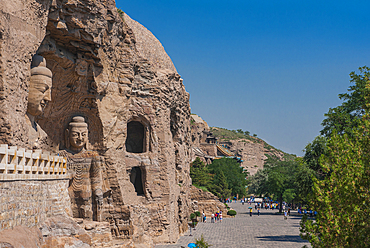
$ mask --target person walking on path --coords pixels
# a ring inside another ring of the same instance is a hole
[[[258,208],[257,213],[259,217],[260,215],[260,208]]]
[[[211,217],[211,223],[214,223],[214,214],[212,212]]]
[[[285,209],[284,214],[284,220],[287,220],[287,211]]]
[[[220,218],[220,222],[222,222],[222,211],[220,211],[219,218]]]
[[[252,208],[250,208],[250,217],[252,217]]]

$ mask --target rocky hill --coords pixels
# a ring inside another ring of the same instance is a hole
[[[250,174],[252,175],[256,173],[258,169],[263,168],[264,163],[268,155],[271,156],[276,157],[281,160],[287,160],[294,159],[295,155],[286,153],[270,145],[263,140],[257,137],[249,135],[249,133],[241,130],[228,130],[224,128],[214,127],[209,127],[207,123],[200,116],[193,114],[191,116],[191,137],[193,149],[192,160],[199,156],[204,162],[209,163],[216,157],[220,155],[217,149],[216,143],[226,148],[236,157],[242,158],[241,166],[247,169]]]
[[[243,162],[241,164],[252,175],[256,173],[258,169],[263,168],[264,162],[267,158],[266,154],[272,156],[279,158],[281,160],[287,160],[294,159],[295,155],[289,154],[282,151],[270,145],[263,140],[257,137],[251,136],[247,134],[233,130],[228,130],[224,128],[215,127],[211,127],[210,130],[214,136],[218,138],[218,143],[223,145],[229,149],[233,153],[237,156],[242,158]]]

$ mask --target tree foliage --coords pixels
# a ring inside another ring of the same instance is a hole
[[[314,247],[367,247],[370,240],[370,195],[369,191],[370,187],[370,124],[369,119],[365,118],[360,120],[360,127],[352,130],[350,135],[346,133],[341,135],[334,131],[327,145],[327,154],[323,155],[320,161],[322,167],[325,173],[331,172],[324,180],[314,179],[314,196],[309,204],[318,212],[315,222],[306,219],[301,222],[301,236],[309,240]]]
[[[223,158],[215,160],[208,166],[211,173],[217,178],[219,174],[223,173],[226,178],[226,180],[228,187],[231,191],[232,195],[237,196],[235,195],[243,196],[247,193],[245,188],[247,184],[246,177],[248,174],[243,169],[237,161],[231,158]]]
[[[323,136],[317,136],[314,140],[305,147],[305,153],[303,159],[304,163],[305,162],[309,168],[316,172],[316,176],[321,179],[325,176],[320,165],[319,160],[321,156],[322,155],[326,153],[326,144],[327,138]]]
[[[306,203],[307,203],[312,193],[313,182],[313,178],[317,175],[315,171],[308,166],[302,159],[297,158],[297,160],[296,160],[299,164],[296,169],[295,172],[294,179],[295,199],[294,197],[295,202]]]
[[[322,135],[330,137],[333,133],[334,130],[340,134],[346,133],[351,135],[353,129],[359,126],[362,117],[369,108],[369,103],[368,98],[370,91],[369,87],[366,87],[369,85],[370,69],[365,66],[359,68],[360,73],[350,72],[350,78],[351,78],[350,82],[355,84],[348,88],[348,93],[339,94],[339,98],[344,102],[339,106],[334,108],[330,108],[328,113],[324,114],[327,118],[323,120],[322,124],[324,127],[321,131]]]
[[[270,156],[265,162],[264,170],[258,170],[256,174],[249,178],[249,193],[257,195],[263,195],[272,197],[280,202],[285,201],[289,203],[301,201],[302,202],[306,201],[306,196],[310,193],[312,185],[312,180],[313,172],[302,160],[298,158],[294,160],[281,161],[275,157]]]
[[[210,192],[211,192],[216,195],[220,198],[224,199],[228,198],[231,194],[231,188],[230,190],[227,181],[227,179],[222,170],[216,174],[214,175],[212,183],[208,187]]]
[[[190,167],[190,175],[192,179],[192,183],[197,186],[207,186],[210,182],[212,178],[209,173],[207,166],[201,161],[199,157],[197,157],[193,162]]]
[[[370,130],[369,112],[370,94],[369,68],[361,67],[359,76],[353,72],[350,75],[353,85],[348,88],[349,93],[340,94],[339,98],[344,101],[340,106],[330,109],[322,123],[324,128],[321,132],[325,137],[325,142],[320,138],[315,139],[311,146],[306,147],[305,161],[309,167],[315,170],[316,175],[313,179],[313,189],[309,204],[318,213],[314,221],[303,218],[301,222],[301,236],[310,241],[313,247],[367,247],[370,240],[370,228],[368,224],[370,220]],[[316,173],[321,170],[323,177]]]
[[[266,183],[267,181],[268,174],[267,170],[263,170],[259,169],[254,175],[249,177],[248,180],[248,189],[249,193],[250,193],[261,196],[262,194],[266,194],[268,191]]]
[[[198,186],[204,186],[211,192],[220,198],[224,199],[234,195],[244,196],[246,192],[245,188],[247,183],[246,180],[247,172],[243,170],[238,162],[234,159],[228,158],[217,159],[207,166],[197,157],[191,165],[190,171],[190,175],[192,179],[193,185]]]

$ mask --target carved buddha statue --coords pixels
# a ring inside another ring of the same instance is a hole
[[[71,178],[68,191],[71,199],[72,207],[73,217],[101,221],[101,209],[103,202],[103,183],[102,172],[103,158],[96,152],[87,150],[88,138],[88,126],[83,117],[80,116],[73,117],[65,134],[66,140],[66,150],[62,151],[60,155],[67,157],[68,161],[68,170],[71,174]]]
[[[26,119],[29,125],[29,141],[31,145],[31,148],[38,149],[42,144],[46,142],[47,135],[42,129],[35,121],[35,117],[40,115],[43,113],[47,103],[51,101],[52,76],[52,72],[46,67],[46,59],[39,55],[35,55],[32,59],[31,66],[31,74],[29,90],[28,99],[28,104],[27,108]]]

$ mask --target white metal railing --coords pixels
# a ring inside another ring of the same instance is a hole
[[[9,146],[5,144],[0,144],[0,180],[16,180],[39,179],[59,179],[68,178],[69,176],[67,172],[67,159],[63,157],[51,154],[41,150],[26,150],[23,148],[18,148],[15,146]]]

